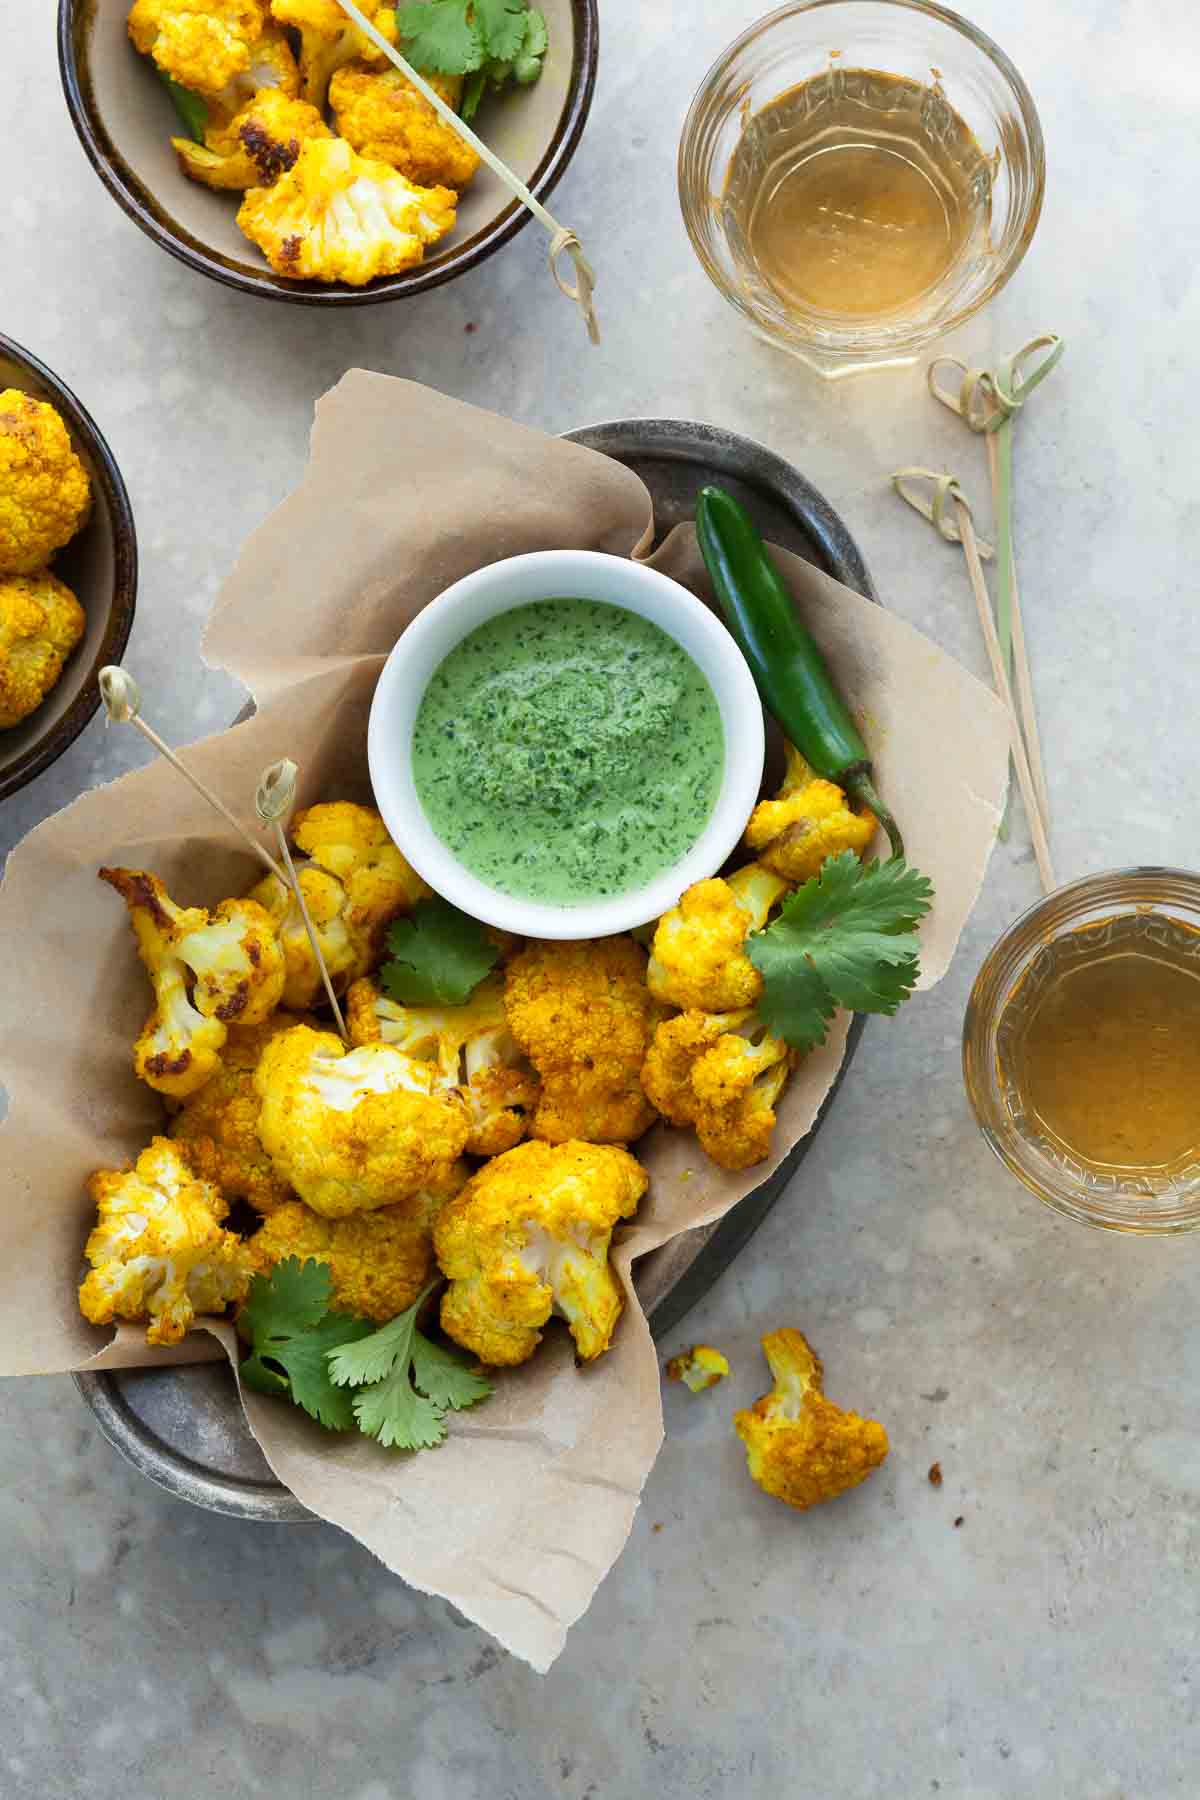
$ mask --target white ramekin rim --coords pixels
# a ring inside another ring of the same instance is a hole
[[[733,638],[713,612],[679,583],[627,558],[586,550],[537,551],[506,559],[462,577],[418,613],[391,651],[377,683],[368,725],[368,763],[376,804],[394,840],[428,886],[461,910],[483,922],[527,938],[579,939],[612,935],[647,923],[674,905],[684,888],[718,871],[738,843],[760,791],[765,741],[761,703],[751,673]],[[472,874],[434,833],[420,804],[411,772],[410,743],[419,704],[434,671],[456,644],[486,620],[524,604],[557,597],[577,597],[621,606],[657,624],[689,653],[710,682],[721,713],[726,748],[724,779],[707,826],[685,856],[638,890],[575,905],[551,905],[503,893]]]

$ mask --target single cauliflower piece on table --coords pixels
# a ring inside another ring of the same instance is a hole
[[[79,1290],[80,1311],[92,1323],[105,1326],[117,1320],[148,1320],[147,1341],[153,1345],[175,1344],[187,1333],[197,1315],[218,1313],[246,1296],[254,1266],[240,1238],[219,1226],[228,1209],[218,1189],[196,1177],[175,1144],[156,1136],[131,1167],[96,1171],[86,1184],[97,1209],[97,1222],[88,1239],[85,1254],[91,1268]]]
[[[456,1094],[439,1088],[438,1069],[383,1043],[371,1043],[348,1052],[337,1035],[299,1026],[274,1038],[264,1050],[253,1079],[261,1105],[257,1130],[277,1172],[313,1210],[331,1218],[401,1203],[423,1190],[442,1191],[465,1146],[469,1129],[466,1109]]]
[[[345,801],[319,804],[297,814],[290,832],[304,859],[298,878],[335,991],[342,993],[351,982],[366,974],[383,956],[388,925],[431,893],[392,841],[377,811]],[[251,897],[266,908],[276,922],[288,966],[282,1004],[293,1010],[305,1010],[323,999],[324,989],[304,923],[291,891],[272,874],[251,890]]]
[[[267,27],[267,12],[260,0],[135,0],[128,17],[128,33],[138,51],[153,58],[158,67],[181,85],[203,96],[217,96],[250,68],[252,50]]]
[[[197,1176],[216,1185],[228,1199],[243,1198],[260,1214],[268,1215],[295,1197],[290,1184],[277,1173],[258,1136],[257,1126],[261,1105],[253,1077],[264,1048],[273,1038],[299,1024],[315,1025],[315,1020],[278,1010],[266,1022],[250,1027],[231,1027],[221,1053],[220,1066],[203,1087],[186,1100],[168,1128]]]
[[[294,166],[303,143],[312,138],[328,138],[331,134],[320,113],[305,102],[290,97],[279,87],[264,89],[238,111],[226,127],[208,134],[208,141],[202,145],[184,137],[171,139],[185,174],[212,188],[241,190],[257,186],[267,187]]]
[[[747,935],[766,926],[771,910],[787,891],[787,882],[755,862],[727,878],[708,878],[686,889],[677,906],[660,918],[654,936],[647,977],[651,993],[660,1001],[687,1009],[721,1012],[752,1005],[762,991],[762,978],[743,949]]]
[[[443,1086],[457,1090],[466,1106],[471,1127],[465,1151],[476,1156],[494,1156],[514,1146],[524,1137],[540,1093],[540,1084],[513,1037],[505,1017],[503,977],[494,974],[481,983],[464,1006],[435,1008],[406,1007],[385,997],[369,977],[354,983],[348,994],[347,1026],[354,1045],[384,1041],[408,1055],[437,1065]]]
[[[135,1072],[157,1090],[181,1099],[198,1090],[217,1071],[229,1024],[260,1024],[277,1006],[284,984],[284,959],[270,915],[252,900],[225,900],[211,917],[204,908],[181,908],[171,899],[159,878],[148,871],[103,867],[98,875],[121,895],[128,908],[139,952],[155,993],[155,1006],[134,1048]]]
[[[415,187],[386,163],[362,159],[341,139],[307,139],[294,166],[272,186],[249,189],[236,218],[241,229],[262,251],[274,272],[285,277],[363,286],[378,277],[397,273],[423,262],[426,247],[447,234],[455,224],[455,192],[444,187]]]
[[[334,1309],[385,1323],[412,1306],[436,1273],[432,1236],[433,1223],[444,1201],[462,1186],[467,1177],[466,1164],[453,1165],[441,1192],[420,1191],[402,1203],[338,1218],[325,1218],[294,1198],[275,1209],[247,1244],[255,1270],[267,1276],[276,1263],[290,1256],[327,1263],[331,1273]]]
[[[631,1153],[613,1146],[571,1142],[555,1145],[529,1141],[488,1162],[440,1212],[433,1228],[438,1263],[450,1282],[441,1304],[441,1325],[448,1335],[487,1364],[510,1367],[532,1357],[552,1312],[566,1320],[580,1360],[592,1360],[608,1348],[623,1305],[622,1291],[607,1261],[613,1229],[620,1219],[632,1216],[647,1186],[647,1176]]]
[[[337,131],[362,157],[387,163],[420,187],[441,185],[459,191],[469,183],[480,165],[478,155],[398,70],[390,67],[378,70],[356,63],[342,68],[331,81],[329,96]],[[422,71],[428,83],[455,110],[461,102],[462,78]]]
[[[577,1138],[586,1142],[632,1143],[648,1129],[656,1116],[641,1087],[640,1072],[659,1013],[646,984],[646,953],[629,937],[619,936],[587,942],[534,942],[512,958],[505,970],[505,1008],[511,1033],[542,1079],[542,1089],[530,1135],[555,1144]]]
[[[0,392],[0,575],[36,575],[85,523],[91,506],[91,485],[86,469],[72,447],[67,428],[54,407],[12,387]]]
[[[726,1357],[719,1350],[707,1345],[699,1344],[670,1359],[665,1368],[669,1379],[683,1382],[693,1394],[705,1391],[716,1385],[730,1373],[730,1366]]]
[[[353,61],[379,65],[386,61],[377,47],[332,0],[272,0],[271,11],[277,22],[299,33],[303,97],[312,105],[323,110],[327,103],[331,78],[346,64]],[[391,45],[397,44],[395,9],[372,0],[362,0],[360,10]]]
[[[885,1459],[889,1445],[883,1425],[839,1408],[824,1396],[822,1364],[800,1331],[787,1328],[767,1334],[761,1343],[776,1385],[751,1408],[734,1414],[734,1426],[746,1446],[749,1474],[766,1492],[801,1510],[835,1497],[865,1480]]]
[[[87,619],[73,592],[46,569],[35,575],[0,576],[0,730],[18,725],[41,705],[60,679],[66,661],[84,634]],[[0,490],[0,513],[3,508],[3,496]]]
[[[744,841],[762,865],[792,885],[798,885],[817,875],[826,858],[850,848],[861,857],[877,832],[877,819],[867,810],[853,811],[840,786],[816,777],[804,758],[788,743],[786,776],[775,798],[758,803],[748,823]]]
[[[675,1126],[692,1126],[705,1153],[720,1166],[732,1170],[748,1167],[768,1157],[778,1101],[797,1059],[784,1040],[771,1035],[752,1008],[713,1015],[692,1009],[663,1022],[657,1028],[641,1072],[642,1085],[653,1106]]]

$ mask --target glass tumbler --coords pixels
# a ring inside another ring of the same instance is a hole
[[[1021,261],[1036,229],[1043,199],[1045,163],[1041,128],[1031,95],[1007,55],[971,23],[930,0],[795,0],[751,26],[719,56],[696,94],[684,124],[678,155],[678,185],[685,225],[701,264],[720,293],[744,316],[758,335],[795,355],[827,379],[868,368],[911,364],[923,347],[972,316],[1007,282]],[[940,280],[897,313],[850,319],[821,312],[790,295],[786,301],[757,268],[740,221],[736,185],[764,169],[771,152],[770,101],[817,76],[831,83],[858,81],[858,92],[872,102],[864,72],[881,71],[919,85],[926,107],[950,107],[967,126],[981,152],[972,179],[984,229],[972,236]],[[751,141],[732,159],[744,132]]]

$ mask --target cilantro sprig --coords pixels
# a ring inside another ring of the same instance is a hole
[[[438,896],[418,902],[409,916],[393,922],[386,939],[392,960],[384,964],[379,978],[388,996],[404,1005],[462,1005],[497,962],[500,952],[479,924]]]
[[[410,1309],[384,1326],[329,1310],[333,1281],[325,1263],[289,1257],[276,1264],[268,1276],[256,1275],[237,1325],[251,1349],[239,1367],[242,1381],[260,1393],[291,1399],[327,1430],[342,1431],[357,1427],[386,1447],[413,1450],[435,1447],[446,1438],[445,1413],[474,1405],[492,1393],[491,1383],[452,1352],[426,1338],[416,1327],[419,1310],[432,1288],[427,1288]]]
[[[825,1042],[829,1022],[839,1008],[891,1015],[911,993],[919,973],[918,923],[930,908],[933,890],[928,878],[898,858],[862,865],[849,849],[825,861],[819,873],[789,897],[773,924],[748,938],[745,950],[765,981],[757,1009],[768,1028],[804,1053]]]
[[[465,120],[472,118],[488,85],[501,88],[510,78],[525,86],[538,79],[549,42],[545,16],[525,0],[416,0],[397,9],[397,27],[402,53],[420,70],[465,77],[460,111]]]

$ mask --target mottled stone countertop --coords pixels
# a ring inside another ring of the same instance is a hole
[[[1197,1243],[1118,1241],[1056,1220],[1004,1174],[979,1139],[961,1089],[958,1044],[965,995],[985,948],[1039,890],[1020,810],[948,980],[895,1023],[871,1022],[851,1075],[790,1193],[670,1346],[706,1338],[729,1351],[736,1372],[717,1396],[666,1395],[668,1436],[627,1549],[550,1675],[540,1679],[439,1603],[410,1591],[334,1528],[255,1527],[195,1511],[148,1485],[101,1440],[66,1378],[1,1385],[0,1793],[8,1800],[148,1800],[295,1795],[321,1800],[840,1800],[1154,1800],[1197,1793],[1200,1459]],[[130,661],[183,741],[228,720],[243,696],[197,660],[200,624],[241,542],[301,474],[313,401],[352,364],[405,375],[551,430],[637,413],[711,420],[765,442],[801,468],[847,517],[888,603],[982,675],[984,659],[961,568],[889,494],[884,474],[900,462],[950,463],[982,493],[982,455],[908,371],[825,388],[746,333],[694,264],[675,204],[674,147],[686,102],[715,51],[756,14],[757,0],[607,1],[597,106],[558,203],[596,254],[605,343],[593,352],[544,274],[542,237],[531,228],[482,271],[409,304],[327,316],[228,293],[170,260],[125,219],[89,171],[61,103],[47,0],[9,0],[0,193],[0,325],[75,386],[106,432],[131,488],[144,562]],[[971,13],[1017,60],[1042,108],[1051,174],[1042,228],[1019,277],[953,349],[982,361],[1047,328],[1066,335],[1067,357],[1020,429],[1019,546],[1062,875],[1139,862],[1200,863],[1194,631],[1200,528],[1194,453],[1200,346],[1194,170],[1200,36],[1190,0],[972,0]],[[749,1487],[728,1414],[762,1390],[758,1334],[785,1320],[803,1324],[826,1356],[834,1397],[879,1412],[894,1445],[883,1473],[839,1505],[795,1516]],[[2,810],[0,848],[81,790],[140,760],[140,742],[92,726],[66,756]]]

